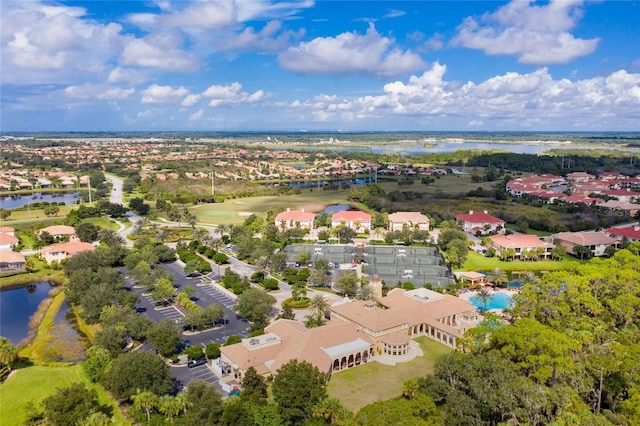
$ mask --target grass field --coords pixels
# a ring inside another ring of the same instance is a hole
[[[105,217],[97,217],[93,218],[89,218],[82,221],[92,223],[98,227],[115,231],[119,230],[120,226],[113,219],[109,219]]]
[[[407,186],[398,186],[396,182],[380,182],[381,186],[387,193],[395,190],[406,191],[413,191],[423,193],[434,193],[438,192],[451,193],[465,193],[481,187],[485,189],[489,189],[497,182],[473,182],[468,174],[464,176],[448,174],[449,175],[442,175],[440,178],[436,178],[434,182],[424,186],[421,182],[422,177],[413,177],[415,184]]]
[[[4,221],[10,226],[10,222],[14,221],[19,222],[29,221],[39,219],[40,221],[49,220],[53,221],[58,220],[58,221],[63,219],[73,207],[71,206],[58,206],[60,210],[57,215],[47,217],[44,213],[44,209],[19,210],[11,209],[11,214],[8,220]]]
[[[261,196],[229,200],[222,203],[200,205],[189,208],[190,212],[196,215],[199,223],[212,224],[238,224],[243,222],[247,216],[253,213],[264,218],[269,210],[285,210],[286,208],[297,209],[305,208],[307,211],[320,212],[327,206],[333,204],[348,203],[346,191],[310,191],[305,189],[300,194],[277,196]]]
[[[328,396],[338,398],[344,406],[355,413],[365,406],[378,400],[387,400],[399,396],[404,382],[412,378],[424,376],[432,371],[436,359],[452,350],[451,349],[426,337],[420,337],[415,339],[420,345],[424,353],[424,357],[416,357],[413,361],[406,363],[399,363],[395,366],[388,366],[373,361],[363,365],[334,374],[328,384]]]
[[[89,384],[79,364],[68,367],[56,367],[32,366],[16,370],[7,381],[0,386],[0,423],[4,426],[23,425],[25,420],[25,407],[28,402],[32,402],[37,406],[45,398],[55,393],[57,388],[65,387],[77,382],[85,383],[89,388],[94,389],[98,392],[100,403],[113,407],[113,414],[114,424],[121,425],[132,424],[123,418],[114,400],[108,396],[106,392],[99,384]]]
[[[532,271],[534,272],[558,270],[570,264],[585,263],[570,255],[566,255],[562,261],[545,260],[537,261],[501,261],[498,257],[489,258],[475,252],[470,252],[461,270],[466,271],[471,271],[482,270],[487,271],[495,268],[499,268],[507,272],[514,271]]]

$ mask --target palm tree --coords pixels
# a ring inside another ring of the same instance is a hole
[[[487,310],[487,306],[489,302],[493,299],[493,295],[487,287],[482,287],[478,292],[476,295],[477,299],[480,301],[482,306],[481,311],[484,312]]]
[[[160,242],[162,245],[169,237],[169,233],[167,230],[161,229],[157,231],[154,236],[158,242]]]
[[[229,230],[229,225],[225,224],[221,224],[216,227],[217,231],[220,235],[221,239]]]
[[[313,296],[311,300],[310,306],[310,310],[318,319],[322,319],[324,315],[326,310],[328,310],[330,306],[326,299],[324,295],[318,293]]]
[[[356,297],[361,300],[376,300],[375,290],[374,287],[369,284],[365,284],[361,286],[358,296]]]
[[[177,401],[176,397],[173,397],[169,395],[164,395],[159,397],[159,401],[158,407],[161,412],[167,416],[172,424],[174,423],[174,419],[182,410],[182,406],[181,402]]]
[[[491,270],[487,275],[487,280],[499,286],[501,282],[502,283],[507,281],[507,276],[505,272],[501,269],[496,267]]]
[[[125,242],[124,238],[114,230],[106,229],[102,228],[99,232],[99,238],[101,242],[109,246],[123,245]]]
[[[158,405],[158,396],[152,392],[148,391],[142,391],[138,389],[136,394],[132,396],[135,408],[145,412],[147,416],[148,422],[150,421],[150,414],[153,409]]]
[[[402,394],[405,398],[409,399],[413,399],[413,398],[418,391],[420,387],[419,383],[417,379],[411,379],[405,382],[404,383],[402,389]]]
[[[193,240],[200,242],[198,243],[202,243],[204,242],[207,235],[205,231],[201,229],[194,229],[192,232],[192,236]]]
[[[0,337],[0,365],[9,366],[12,362],[16,360],[18,356],[18,352],[9,339],[5,337]]]
[[[525,284],[538,284],[540,281],[540,277],[538,277],[535,273],[531,271],[527,271],[522,278],[522,283]]]
[[[306,315],[305,318],[304,324],[306,328],[312,328],[320,326],[324,324],[324,319],[321,317],[317,317],[313,315]]]

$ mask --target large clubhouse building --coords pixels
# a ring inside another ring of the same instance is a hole
[[[411,340],[419,336],[426,336],[454,349],[457,339],[479,322],[480,316],[474,306],[464,299],[422,288],[406,291],[397,288],[375,301],[345,300],[333,304],[327,314],[330,318],[327,324],[319,327],[308,329],[297,321],[280,319],[265,328],[265,335],[244,339],[239,343],[221,348],[221,358],[214,366],[220,376],[235,379],[241,379],[249,367],[254,367],[259,374],[274,376],[279,368],[291,360],[307,361],[329,376],[333,373],[373,360],[393,364],[397,361],[408,361],[420,353],[419,345]]]

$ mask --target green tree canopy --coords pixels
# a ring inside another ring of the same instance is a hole
[[[79,383],[75,383],[68,387],[59,388],[55,394],[44,399],[42,402],[44,409],[44,415],[49,425],[64,426],[82,424],[91,414],[100,410],[101,408],[96,391],[87,389],[84,384]]]
[[[111,367],[104,377],[103,382],[106,389],[111,392],[118,399],[123,400],[127,400],[137,393],[138,389],[155,393],[157,395],[164,395],[171,391],[173,386],[169,367],[162,358],[152,353],[144,351],[133,351],[122,354],[112,361]]]
[[[276,302],[275,298],[262,290],[254,288],[249,288],[240,295],[234,308],[236,312],[251,322],[255,322],[264,321],[268,312],[270,311]]]
[[[301,362],[294,359],[281,367],[277,372],[272,385],[273,396],[283,419],[294,424],[298,424],[306,418],[312,417],[313,407],[326,397],[326,390],[325,375],[314,366],[305,361]]]
[[[344,293],[354,295],[358,290],[358,279],[356,273],[352,271],[346,271],[335,281],[335,287],[343,291]]]

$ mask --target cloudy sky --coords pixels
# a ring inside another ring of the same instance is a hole
[[[493,130],[640,131],[640,1],[627,1],[435,1],[242,0],[230,1],[95,1],[53,2],[4,0],[0,3],[1,31],[1,131],[233,130],[325,130],[330,131],[387,130]]]

